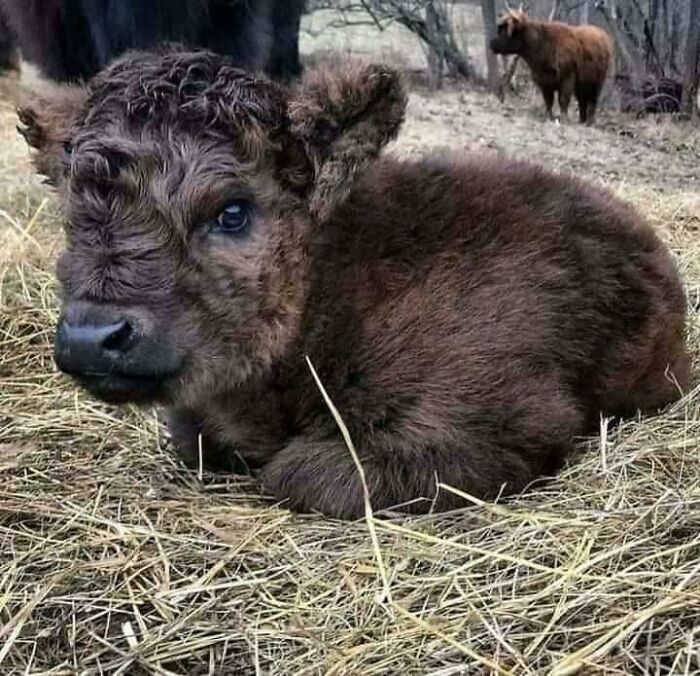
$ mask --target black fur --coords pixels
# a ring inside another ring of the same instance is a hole
[[[301,65],[299,59],[299,40],[300,24],[306,0],[272,0],[273,7],[272,18],[272,32],[274,39],[271,46],[270,59],[268,65],[268,71],[271,76],[277,79],[287,79],[301,75]]]
[[[231,57],[241,67],[252,70],[265,70],[275,78],[288,79],[300,73],[298,42],[299,24],[305,0],[141,0],[0,0],[0,5],[25,57],[38,66],[45,75],[59,81],[87,80],[126,50],[147,48],[162,42],[179,42],[192,47],[203,47]]]
[[[12,68],[16,65],[16,50],[14,44],[14,40],[4,17],[0,11],[0,71]]]
[[[0,8],[25,59],[37,65],[45,76],[62,81],[79,80],[88,73],[95,72],[99,67],[90,33],[90,28],[80,6],[81,0],[0,0]]]

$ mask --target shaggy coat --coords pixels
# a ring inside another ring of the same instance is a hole
[[[288,79],[300,75],[298,35],[305,0],[0,0],[0,9],[14,33],[25,58],[36,65],[48,77],[61,81],[85,80],[93,76],[113,59],[129,49],[153,47],[162,42],[178,42],[194,47],[203,47],[231,57],[241,68],[264,70],[275,79]]]
[[[561,115],[566,118],[572,95],[576,97],[579,107],[579,116],[582,123],[593,123],[598,100],[612,63],[613,53],[612,41],[606,32],[592,25],[572,26],[558,22],[546,22],[533,20],[520,10],[508,10],[498,23],[498,32],[491,42],[491,49],[497,54],[517,54],[529,65],[534,81],[542,93],[549,118],[553,117],[554,96],[557,92]]]
[[[673,259],[651,227],[629,206],[597,187],[499,156],[405,161],[376,156],[403,122],[406,99],[397,74],[385,66],[349,64],[308,74],[299,88],[287,90],[233,68],[226,59],[204,52],[131,54],[104,71],[84,90],[22,111],[26,135],[65,203],[67,243],[56,268],[64,294],[56,342],[56,362],[94,395],[109,401],[159,402],[167,407],[173,436],[185,459],[196,464],[201,442],[206,463],[233,468],[242,463],[258,472],[266,488],[287,506],[350,519],[363,514],[363,489],[353,460],[306,364],[307,355],[347,425],[362,462],[373,508],[399,506],[412,511],[455,508],[463,502],[441,482],[481,498],[516,492],[560,466],[580,436],[595,431],[600,417],[654,411],[679,397],[689,378],[684,336],[685,296]]]

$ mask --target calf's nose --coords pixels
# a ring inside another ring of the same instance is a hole
[[[109,322],[77,324],[69,323],[65,317],[59,322],[55,342],[55,360],[61,370],[72,375],[106,375],[113,371],[114,366],[129,350],[132,345],[134,332],[130,323],[125,319],[118,319]]]

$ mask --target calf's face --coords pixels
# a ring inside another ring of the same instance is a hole
[[[395,74],[384,67],[354,64],[310,74],[297,90],[287,90],[231,67],[226,60],[206,52],[137,53],[124,57],[94,79],[80,95],[74,91],[20,110],[24,136],[37,149],[35,164],[56,185],[65,207],[66,246],[56,266],[62,294],[62,314],[56,331],[55,354],[57,365],[95,395],[108,401],[164,402],[190,406],[264,373],[297,336],[300,313],[307,293],[308,243],[338,202],[346,196],[358,174],[399,129],[406,98]]]
[[[284,286],[291,282],[294,250],[307,225],[298,206],[274,181],[268,157],[246,158],[214,137],[183,132],[167,136],[167,129],[137,135],[109,125],[97,133],[88,126],[75,134],[67,199],[66,248],[57,262],[57,276],[63,291],[63,312],[56,332],[55,355],[58,366],[99,397],[117,400],[151,399],[171,393],[175,384],[191,389],[196,381],[210,390],[220,379],[239,381],[252,373],[264,351],[275,352],[277,334],[288,328],[287,304],[294,305],[299,288]]]

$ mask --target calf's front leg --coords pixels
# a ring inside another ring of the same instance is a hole
[[[167,428],[178,456],[188,468],[196,469],[202,467],[211,470],[230,470],[235,469],[232,465],[229,453],[204,432],[202,421],[195,415],[189,411],[181,409],[167,409],[164,416]]]
[[[517,489],[536,477],[530,466],[515,454],[505,454],[488,443],[477,444],[471,448],[481,459],[481,463],[469,461],[475,457],[459,448],[436,445],[431,447],[415,448],[396,439],[390,448],[376,448],[358,449],[373,510],[377,511],[397,506],[404,512],[423,513],[434,507],[438,512],[465,506],[465,501],[447,490],[438,490],[438,481],[484,497],[497,495],[504,482]],[[297,437],[269,461],[261,470],[260,477],[265,488],[283,502],[283,506],[302,512],[317,511],[329,516],[344,519],[356,519],[364,514],[364,494],[360,475],[349,451],[341,439],[318,439]],[[492,463],[499,471],[488,471],[484,465]]]

